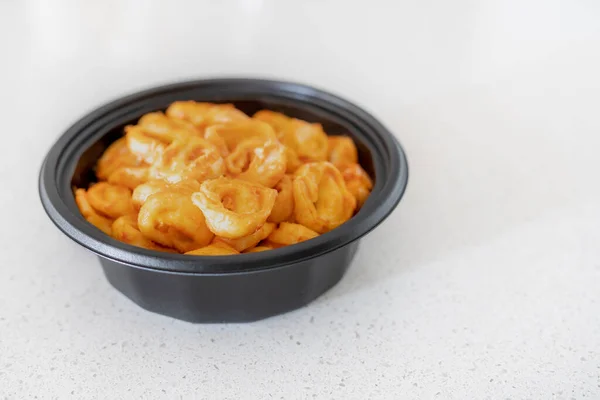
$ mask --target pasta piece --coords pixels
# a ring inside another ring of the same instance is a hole
[[[258,112],[254,115],[253,119],[265,122],[272,126],[275,131],[279,140],[293,151],[301,161],[327,161],[328,138],[323,129],[321,124],[315,123],[311,123],[297,119],[288,117],[283,114],[267,110],[263,110]],[[294,172],[293,164],[287,172]],[[289,156],[292,160],[294,156]]]
[[[216,147],[208,141],[199,137],[189,137],[184,139],[180,139],[173,142],[159,155],[156,161],[150,169],[150,177],[154,179],[163,179],[170,183],[174,183],[188,179],[193,179],[199,181],[216,178],[225,174],[225,166],[224,161]]]
[[[148,239],[139,231],[137,221],[137,215],[126,215],[115,220],[112,225],[112,236],[116,239],[122,242],[146,249],[169,252],[174,252],[174,250],[161,246]]]
[[[139,210],[147,199],[149,197],[154,194],[167,190],[171,185],[165,181],[161,180],[151,180],[135,188],[132,195],[132,202],[135,209]]]
[[[266,245],[260,245],[255,247],[254,247],[243,252],[246,253],[253,253],[266,251],[271,250],[274,248]]]
[[[280,245],[291,245],[314,238],[320,235],[318,233],[300,224],[283,222],[284,223],[279,224],[278,228],[271,233],[268,237],[268,242]]]
[[[210,141],[219,142],[218,137],[224,144],[229,152],[233,151],[240,143],[253,138],[255,141],[264,143],[271,142],[276,142],[277,138],[275,132],[271,126],[264,122],[252,119],[247,120],[231,122],[224,124],[213,125],[207,128],[205,134],[205,138]]]
[[[137,125],[125,127],[126,137],[128,147],[131,152],[142,159],[149,164],[154,163],[162,154],[165,150],[167,146],[176,140],[185,140],[192,136],[200,135],[193,125],[183,121],[171,119],[159,112],[145,114],[139,121]]]
[[[133,190],[138,186],[144,183],[148,180],[149,176],[149,171],[148,167],[123,167],[114,171],[108,178],[107,182],[114,185],[123,186],[128,188],[131,190]]]
[[[172,118],[188,121],[196,127],[201,129],[207,126],[215,124],[247,119],[250,118],[231,104],[220,104],[206,103],[191,101],[178,101],[171,104],[166,111],[166,115]]]
[[[286,158],[283,145],[276,141],[269,141],[264,143],[259,139],[250,139],[241,142],[226,159],[227,168],[233,177],[251,182],[257,183],[270,188],[276,185],[284,175],[286,171]]]
[[[138,126],[142,127],[145,131],[155,137],[159,138],[164,141],[170,142],[176,139],[185,132],[190,135],[196,135],[201,134],[194,125],[186,121],[170,118],[161,112],[153,112],[143,115],[138,122]]]
[[[216,242],[209,245],[186,253],[184,253],[188,255],[207,256],[212,256],[235,255],[240,253],[233,248],[226,244],[222,242]]]
[[[282,134],[283,138],[282,143],[288,146],[294,150],[301,161],[325,161],[327,158],[327,153],[328,141],[327,136],[323,130],[322,125],[317,123],[311,123],[293,118]]]
[[[133,154],[129,149],[127,145],[126,139],[122,137],[111,144],[104,152],[98,161],[96,168],[96,175],[99,180],[108,180],[110,176],[122,168],[131,167],[139,167],[143,165],[142,159]]]
[[[193,180],[187,180],[181,181],[175,184],[172,184],[162,180],[153,180],[138,186],[134,191],[132,195],[132,202],[135,208],[139,210],[149,196],[156,193],[168,191],[179,193],[183,195],[190,195],[194,192],[199,190],[201,184]]]
[[[78,207],[81,213],[87,221],[108,235],[111,235],[112,229],[112,225],[113,221],[110,219],[100,215],[96,212],[90,204],[87,198],[87,194],[85,189],[75,189],[75,200]]]
[[[299,158],[295,150],[287,146],[284,146],[287,164],[286,162],[286,173],[291,174],[295,172],[302,164],[302,162]]]
[[[174,248],[181,252],[187,252],[208,245],[214,237],[213,233],[207,227],[203,213],[192,203],[189,194],[180,192],[167,190],[150,195],[141,206],[138,217],[139,230],[149,239],[164,246]]]
[[[349,192],[356,198],[357,204],[357,208],[360,209],[370,194],[373,187],[373,182],[369,176],[360,165],[355,163],[347,165],[341,169],[341,172]]]
[[[168,117],[188,121],[196,127],[200,127],[206,125],[209,121],[207,120],[208,113],[213,104],[209,103],[201,103],[190,100],[191,101],[176,101],[169,106],[165,112]]]
[[[329,162],[307,163],[296,171],[293,183],[293,189],[295,205],[294,215],[297,222],[319,233],[325,233],[335,228],[351,218],[356,207],[356,200],[346,187],[343,177],[337,168]]]
[[[90,187],[87,191],[87,199],[92,207],[101,214],[113,219],[115,219],[121,216],[134,213],[131,197],[132,193],[131,190],[125,187],[113,185],[106,182],[99,182]]]
[[[253,118],[267,123],[272,126],[275,131],[279,134],[284,131],[290,121],[290,118],[284,114],[268,110],[261,110],[253,115]]]
[[[328,161],[339,167],[340,165],[358,163],[358,151],[352,139],[346,136],[328,136]]]
[[[200,190],[192,195],[192,202],[201,209],[205,216],[208,227],[215,234],[224,238],[235,239],[251,234],[264,224],[273,207],[277,194],[276,190],[268,188],[242,180],[222,177],[212,180],[208,180],[202,183]]]
[[[268,221],[276,223],[287,221],[289,221],[293,215],[294,209],[294,201],[292,180],[292,176],[286,174],[277,184],[274,188],[278,191],[274,206],[268,218]]]
[[[277,225],[268,222],[264,224],[252,234],[236,239],[232,239],[217,237],[214,240],[214,242],[223,242],[227,244],[239,252],[241,252],[247,249],[255,246],[261,241],[270,235]]]
[[[144,182],[148,179],[148,168],[144,161],[130,151],[125,138],[123,137],[114,142],[108,147],[99,160],[96,167],[96,175],[99,180],[103,181],[107,181],[112,184],[127,187],[132,190],[138,185]]]

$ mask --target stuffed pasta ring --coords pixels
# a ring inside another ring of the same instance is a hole
[[[277,197],[271,213],[269,216],[268,221],[277,223],[287,221],[289,221],[293,215],[294,209],[293,184],[293,177],[290,175],[284,175],[274,188],[278,191]]]
[[[238,109],[232,104],[218,104],[190,101],[176,101],[169,106],[166,111],[166,115],[171,118],[187,121],[192,124],[198,129],[202,129],[205,127],[213,124],[248,119],[248,116]]]
[[[158,157],[156,161],[150,169],[150,177],[154,179],[163,179],[171,183],[175,183],[183,180],[190,179],[201,181],[218,177],[224,174],[225,170],[225,164],[217,147],[205,139],[198,137],[187,137],[172,142]]]
[[[111,234],[113,220],[104,216],[99,214],[90,204],[88,200],[87,193],[85,189],[80,188],[75,190],[75,200],[78,207],[81,213],[87,221],[103,232],[109,235]]]
[[[161,246],[145,237],[139,230],[136,215],[126,215],[119,218],[112,223],[112,236],[119,241],[130,244],[135,246],[153,250],[169,252],[175,252],[174,250]]]
[[[256,113],[253,118],[254,120],[266,122],[276,131],[277,137],[285,146],[289,148],[288,153],[292,153],[301,161],[324,161],[327,159],[328,143],[328,138],[321,124],[317,123],[312,123],[298,119],[289,117],[283,114],[267,110],[263,110]],[[292,162],[289,166],[288,172],[293,172],[295,166]],[[293,161],[295,157],[290,154],[289,159]]]
[[[191,136],[199,136],[199,133],[193,125],[185,121],[167,118],[161,111],[147,114],[140,118],[137,125],[129,126],[125,127],[126,137],[128,147],[131,152],[145,161],[146,163],[151,164],[155,162],[169,144],[177,140],[181,140],[186,139]]]
[[[226,159],[227,170],[236,178],[260,184],[270,188],[274,186],[281,180],[285,173],[287,161],[284,147],[278,141],[274,140],[263,143],[261,139],[249,139],[240,143]]]
[[[293,186],[293,191],[295,204],[294,215],[297,222],[319,233],[325,233],[337,227],[351,218],[356,206],[356,200],[346,187],[343,177],[337,168],[329,162],[316,162],[303,165],[296,171]]]
[[[361,208],[370,194],[373,187],[373,183],[370,177],[359,164],[355,163],[346,165],[340,169],[348,190],[353,194],[357,201],[357,208]]]
[[[358,152],[354,142],[349,136],[328,136],[328,161],[339,167],[341,165],[356,163],[358,163]]]
[[[265,223],[273,207],[278,191],[257,184],[237,179],[221,177],[216,179],[206,181],[201,184],[200,190],[192,195],[192,201],[204,214],[209,229],[218,236],[231,239],[237,239],[252,234]]]
[[[203,214],[190,200],[191,191],[185,188],[174,190],[168,189],[159,191],[146,198],[140,209],[138,217],[138,228],[149,239],[164,246],[174,248],[181,252],[187,252],[208,245],[214,236],[207,226]]]
[[[132,196],[131,190],[125,187],[115,185],[105,182],[100,182],[91,186],[87,191],[87,199],[91,206],[101,214],[113,219],[115,219],[121,216],[134,213],[133,205],[131,200]]]
[[[294,223],[282,222],[276,230],[275,230],[268,236],[267,241],[272,244],[280,246],[285,246],[295,244],[317,237],[318,233],[302,225]]]

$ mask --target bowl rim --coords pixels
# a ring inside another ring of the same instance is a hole
[[[404,150],[394,135],[369,113],[355,104],[328,92],[305,84],[283,81],[249,78],[217,78],[193,80],[157,86],[120,97],[89,112],[69,127],[50,148],[41,166],[38,183],[41,203],[52,222],[66,235],[87,249],[106,259],[137,268],[173,273],[213,275],[253,273],[294,264],[333,251],[359,239],[375,228],[394,210],[405,192],[408,181],[408,164]],[[223,90],[235,93],[243,93],[250,99],[267,95],[293,103],[321,107],[328,112],[334,112],[359,124],[364,130],[359,133],[371,141],[369,149],[378,151],[380,158],[373,157],[377,175],[383,174],[386,179],[377,178],[372,192],[362,209],[347,222],[329,232],[307,241],[265,252],[240,254],[229,256],[195,256],[166,253],[141,248],[120,242],[105,234],[86,221],[72,206],[74,202],[69,184],[70,198],[66,194],[65,185],[59,183],[65,180],[64,169],[74,169],[74,153],[83,151],[82,147],[100,138],[84,135],[86,128],[95,125],[97,130],[124,108],[139,109],[138,105],[150,99],[166,95],[173,96],[186,91],[209,90]]]

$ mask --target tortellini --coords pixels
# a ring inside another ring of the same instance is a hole
[[[276,190],[241,180],[222,177],[216,179],[203,182],[198,192],[192,194],[191,200],[205,215],[208,227],[213,233],[224,238],[237,239],[251,234],[260,228],[266,221],[274,205],[277,194]]]
[[[76,188],[74,193],[77,206],[85,219],[103,232],[124,243],[151,250],[185,254],[195,256],[216,256],[264,252],[312,239],[337,227],[350,219],[365,202],[373,187],[373,181],[359,163],[359,153],[353,140],[347,136],[327,136],[321,124],[297,119],[275,111],[263,110],[250,117],[233,105],[186,101],[173,102],[166,110],[145,114],[133,125],[124,127],[124,135],[109,146],[98,160],[95,170],[97,181],[86,188]]]
[[[186,196],[200,189],[200,183],[194,180],[187,180],[181,181],[175,184],[172,184],[163,180],[152,180],[138,186],[134,191],[132,195],[132,202],[134,207],[139,210],[149,196],[159,192],[169,191],[172,192],[178,192]]]
[[[254,253],[271,250],[273,249],[273,247],[266,245],[259,245],[245,251],[244,253]]]
[[[284,175],[275,187],[278,192],[272,211],[268,218],[268,221],[277,223],[281,222],[288,221],[292,218],[294,210],[293,183],[293,176],[289,175]]]
[[[139,229],[137,219],[135,215],[127,215],[118,218],[112,225],[112,236],[116,239],[125,243],[144,248],[154,250],[170,252],[174,252],[174,250],[159,245],[146,237]]]
[[[207,256],[215,256],[232,255],[239,254],[239,252],[230,246],[222,242],[216,242],[207,246],[191,251],[184,253],[188,255]]]
[[[241,111],[235,108],[234,104],[223,104],[201,103],[193,101],[177,101],[170,105],[166,111],[166,115],[173,119],[187,121],[196,127],[196,129],[202,129],[211,125],[215,124],[248,119],[249,117]]]
[[[223,242],[227,244],[236,250],[240,252],[254,247],[261,241],[269,236],[276,228],[276,224],[272,223],[266,222],[259,228],[254,232],[246,236],[241,237],[236,239],[230,239],[219,237],[214,241],[219,241]]]
[[[339,167],[339,166],[358,163],[358,151],[352,139],[346,136],[328,136],[328,161]]]
[[[159,112],[156,112],[147,114],[140,118],[137,125],[125,127],[125,136],[129,149],[134,155],[151,164],[159,158],[167,146],[176,140],[184,140],[191,136],[199,135],[197,129],[191,124],[181,120],[171,119],[164,114]]]
[[[98,161],[95,171],[98,179],[105,181],[110,180],[112,176],[116,174],[120,171],[127,168],[135,168],[144,167],[144,161],[129,150],[126,139],[123,137],[112,143],[106,150]]]
[[[328,138],[323,129],[321,124],[317,123],[310,123],[306,121],[288,117],[283,114],[264,110],[255,114],[254,118],[270,124],[277,133],[278,138],[284,145],[289,147],[302,162],[315,161],[323,161],[327,160],[328,148]]]
[[[91,206],[100,213],[110,218],[116,219],[121,216],[133,213],[133,205],[131,200],[132,194],[131,190],[125,187],[115,185],[105,182],[100,182],[90,187],[87,191],[87,199]]]
[[[208,245],[215,236],[207,226],[203,212],[192,203],[190,195],[184,191],[172,190],[167,189],[151,195],[145,200],[139,211],[138,218],[138,228],[148,238],[166,247],[173,248],[183,253]]]
[[[230,174],[239,179],[257,183],[269,188],[275,186],[282,178],[285,174],[286,170],[286,157],[283,145],[276,141],[269,141],[265,143],[260,143],[254,140],[246,140],[239,144],[231,154],[227,158],[227,167]]]
[[[302,242],[318,236],[318,233],[300,224],[292,223],[282,222],[277,229],[272,232],[268,237],[268,242],[275,246],[290,245]]]
[[[373,182],[369,176],[359,164],[355,163],[347,165],[341,169],[342,175],[346,184],[347,189],[353,194],[357,202],[357,208],[361,208],[369,195],[373,187]]]
[[[92,207],[89,202],[87,197],[87,193],[85,189],[75,189],[75,200],[78,207],[81,213],[87,221],[106,234],[111,235],[112,229],[113,220],[109,218],[99,214],[99,212]]]
[[[225,166],[224,161],[217,147],[208,141],[202,138],[192,136],[176,140],[164,149],[150,169],[150,176],[154,179],[162,179],[168,182],[174,183],[188,179],[193,179],[200,181],[216,178],[223,175],[225,171]]]
[[[304,164],[295,173],[293,184],[293,192],[295,204],[294,211],[295,220],[301,224],[319,233],[324,233],[330,231],[349,219],[354,213],[356,206],[356,199],[347,188],[341,173],[333,164],[324,161]]]

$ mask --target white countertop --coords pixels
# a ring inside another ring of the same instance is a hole
[[[600,399],[600,4],[596,1],[383,1],[360,5],[347,1],[279,1],[259,0],[183,3],[151,1],[7,1],[0,2],[0,101],[2,121],[0,212],[2,216],[0,264],[0,399],[42,398],[357,399],[569,399]],[[90,109],[126,93],[175,80],[221,75],[256,76],[295,80],[325,88],[362,105],[379,117],[402,141],[410,162],[410,183],[403,201],[385,223],[365,238],[351,270],[337,286],[305,309],[251,324],[196,325],[145,312],[109,286],[95,257],[59,233],[43,212],[37,196],[37,173],[45,152],[67,126]]]

